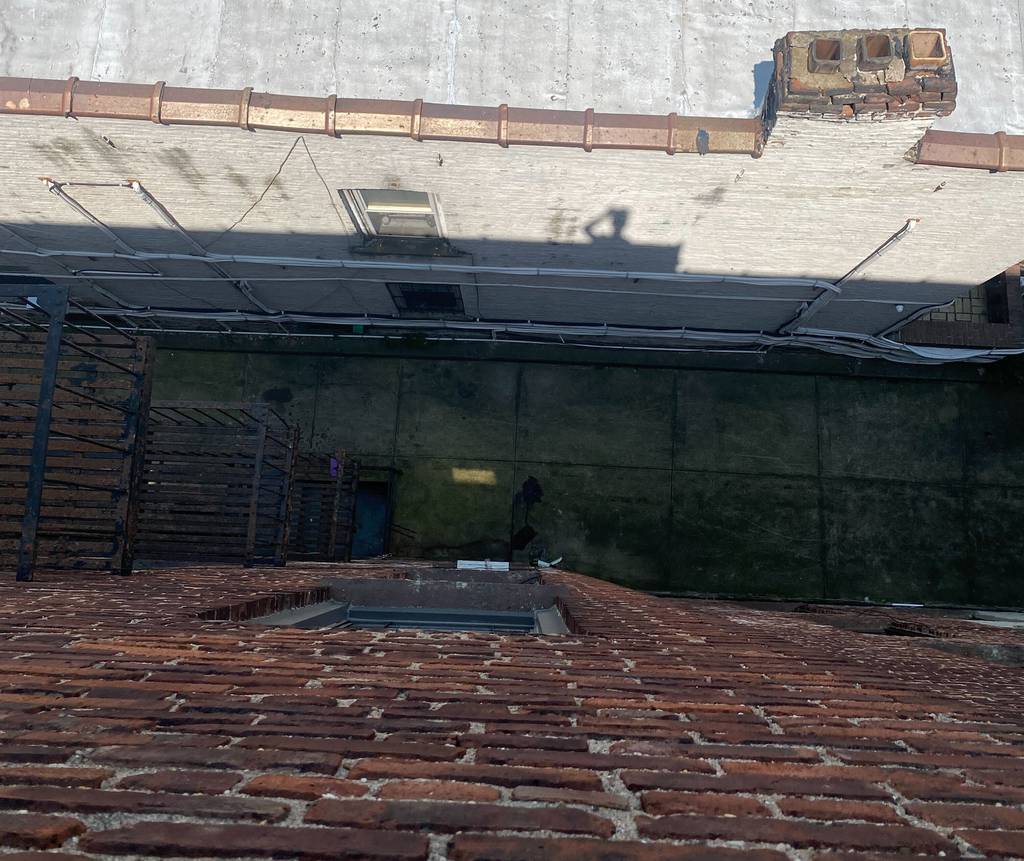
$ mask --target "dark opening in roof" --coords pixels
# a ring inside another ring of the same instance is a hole
[[[402,314],[453,315],[461,315],[464,311],[459,285],[449,284],[390,282],[387,285],[396,306]]]

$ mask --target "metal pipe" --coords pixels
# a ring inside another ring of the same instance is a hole
[[[48,327],[19,314],[4,305],[0,305],[0,314],[5,314],[16,319],[24,325],[30,326],[41,331],[48,331]]]
[[[130,258],[139,259],[135,257],[138,253],[135,249],[126,243],[104,222],[73,197],[63,190],[63,184],[46,177],[41,177],[49,192],[53,194],[85,218],[111,239],[115,246],[121,249]],[[140,259],[141,263],[150,270],[150,274],[159,274],[158,270],[147,262]]]
[[[0,321],[0,327],[4,328],[10,331],[16,335],[23,340],[29,340],[28,335],[27,335],[10,324]]]
[[[515,288],[519,289],[587,293],[602,295],[648,296],[658,298],[669,298],[790,303],[803,301],[803,297],[763,295],[750,295],[731,293],[686,293],[616,288],[607,289],[549,284],[528,283],[520,281],[493,281],[483,282],[475,280],[471,282],[456,282],[458,286],[491,289]],[[395,279],[384,277],[375,278],[362,275],[334,275],[330,276],[258,276],[245,278],[247,282],[299,283],[303,284],[345,282],[349,281],[376,284],[392,283]],[[875,299],[869,298],[844,298],[838,296],[832,301],[891,305],[895,303],[910,305],[930,305],[934,303],[898,298]],[[160,274],[152,277],[157,281],[177,283],[184,282],[219,282],[232,276],[172,276]],[[773,281],[784,282],[784,286],[804,286],[799,279],[778,279],[764,277],[765,286],[777,286]],[[116,273],[107,276],[109,280],[134,280],[134,274]],[[724,280],[727,276],[707,275],[706,280],[715,284]],[[830,282],[821,281],[815,282],[824,289],[836,287]],[[74,280],[75,276],[47,276],[57,280]],[[4,273],[9,276],[30,275],[32,273]],[[697,282],[706,276],[692,276]]]
[[[138,343],[136,339],[120,328],[94,312],[86,306],[69,297],[69,304],[88,315],[100,321],[109,329],[118,333],[124,337],[130,344],[135,345]]]
[[[772,336],[761,333],[750,333],[751,339],[746,343],[715,347],[703,341],[696,345],[687,345],[685,339],[670,346],[643,344],[592,343],[585,341],[568,341],[560,335],[558,341],[519,336],[508,343],[550,346],[554,344],[582,349],[625,350],[636,352],[700,352],[704,354],[743,355],[762,353],[775,346],[787,345],[802,346],[850,358],[879,359],[907,364],[935,365],[950,362],[992,362],[1005,356],[1017,355],[1024,351],[1009,351],[1002,348],[946,351],[942,348],[931,351],[928,356],[920,357],[898,342],[888,342],[897,352],[890,352],[884,349],[865,348],[858,342],[856,347],[837,341],[838,349],[806,339],[804,335],[795,335],[769,343]],[[284,337],[312,340],[387,340],[391,336],[384,334],[317,333],[297,330]],[[484,338],[460,337],[450,334],[424,335],[425,340],[440,343],[456,343],[479,344]],[[152,331],[167,334],[209,336],[211,330],[192,328],[154,328],[139,328],[145,332]],[[239,334],[267,335],[272,333],[239,331]]]
[[[102,343],[103,339],[91,331],[72,323],[65,319],[64,325],[81,333],[98,343]],[[93,313],[87,308],[73,301],[69,296],[68,303],[72,304],[104,323],[107,328],[117,329],[104,319]],[[31,298],[26,298],[27,303],[40,310],[42,310],[38,304],[34,302]],[[136,342],[132,339],[130,339],[133,344]]]
[[[38,532],[55,389],[60,386],[56,382],[59,365],[61,340],[68,295],[67,287],[50,287],[44,300],[44,309],[48,316],[48,324],[40,376],[39,396],[34,428],[24,512],[18,554],[16,577],[17,581],[32,581],[38,550]]]
[[[208,255],[207,249],[197,242],[173,216],[166,207],[154,197],[137,180],[130,180],[127,184],[140,198],[144,203],[156,212],[161,219],[195,249],[209,267],[224,279],[229,281],[242,296],[250,303],[265,313],[274,313],[274,310],[255,297],[251,288],[244,280],[234,278],[216,263],[205,259]]]
[[[921,219],[912,218],[907,220],[903,226],[874,251],[858,263],[833,285],[831,291],[824,291],[809,304],[805,303],[798,311],[795,317],[778,329],[779,334],[789,334],[803,327],[806,322],[813,317],[840,295],[843,285],[872,262],[884,254],[911,232]]]
[[[402,272],[435,272],[477,274],[482,273],[506,275],[597,279],[646,280],[686,283],[711,283],[768,286],[798,286],[822,290],[834,290],[835,284],[821,279],[801,278],[785,278],[765,276],[699,275],[690,273],[588,269],[565,269],[550,267],[514,267],[487,265],[406,262],[336,258],[330,259],[316,258],[274,257],[255,255],[227,255],[210,253],[208,258],[219,262],[321,269],[378,270]],[[18,256],[47,257],[82,257],[149,261],[154,260],[173,260],[197,262],[194,255],[169,252],[137,252],[133,255],[115,252],[75,250],[39,249],[32,251],[20,251],[0,248],[0,252]]]
[[[115,247],[121,248],[126,254],[136,254],[135,249],[128,245],[107,225],[73,197],[63,190],[62,184],[44,176],[42,179],[46,185],[48,191],[76,211],[114,242]]]
[[[86,279],[91,289],[104,298],[122,307],[129,307],[140,308],[144,306],[135,306],[125,302],[90,279]],[[0,224],[0,229],[12,236],[17,241],[33,249],[39,249],[35,245],[22,237],[8,226]],[[50,263],[65,272],[74,275],[78,275],[58,260],[54,259]],[[18,275],[22,273],[6,273],[10,275]],[[50,277],[48,276],[39,276],[35,277]],[[25,273],[34,275],[36,273]]]
[[[931,364],[952,361],[991,361],[1004,356],[1024,354],[1024,349],[981,349],[923,348],[869,335],[855,333],[808,329],[787,335],[775,335],[763,332],[743,332],[678,328],[655,329],[642,327],[577,325],[531,323],[490,323],[474,321],[393,319],[389,318],[346,317],[324,318],[301,314],[283,314],[276,317],[279,321],[327,325],[393,328],[399,325],[404,329],[474,331],[496,334],[563,336],[578,337],[648,337],[672,341],[770,347],[786,345],[806,346],[843,355]],[[204,319],[202,312],[152,311],[131,313],[142,318],[149,315],[172,319]],[[268,323],[257,315],[235,312],[216,315],[232,321]],[[210,334],[199,330],[195,334]]]

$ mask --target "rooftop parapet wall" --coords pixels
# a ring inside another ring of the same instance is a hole
[[[222,126],[252,131],[260,129],[332,136],[371,135],[427,141],[460,141],[511,146],[553,146],[594,150],[648,150],[677,153],[761,155],[764,129],[760,120],[670,115],[620,114],[509,107],[435,104],[418,99],[408,101],[304,96],[254,92],[252,86],[237,90],[205,89],[167,86],[163,80],[150,84],[85,81],[73,76],[63,80],[0,77],[0,114],[143,120],[160,125]]]
[[[901,29],[790,32],[775,44],[775,73],[767,113],[810,115],[833,119],[884,120],[939,117],[950,114],[956,107],[957,85],[951,52],[943,29]]]

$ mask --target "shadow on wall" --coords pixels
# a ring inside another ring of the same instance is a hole
[[[634,272],[675,273],[683,245],[631,242],[629,210],[614,206],[582,227],[572,225],[551,241],[505,241],[490,239],[451,239],[451,254],[438,254],[439,245],[402,247],[402,254],[347,250],[336,236],[321,234],[240,232],[218,242],[218,253],[261,258],[260,262],[203,263],[196,251],[179,233],[147,227],[118,227],[109,235],[90,225],[17,224],[0,233],[0,267],[33,272],[73,286],[75,297],[97,308],[114,309],[120,305],[133,314],[149,313],[148,308],[213,313],[260,312],[262,307],[281,312],[366,317],[440,317],[446,309],[441,295],[422,290],[407,303],[400,294],[403,285],[433,284],[456,287],[463,295],[450,306],[469,319],[610,325],[717,327],[722,320],[720,299],[698,308],[690,301],[701,286],[686,290],[686,302],[673,296],[682,286],[666,281],[639,282],[626,276]],[[276,264],[281,258],[366,262],[368,266],[339,269]],[[532,267],[604,273],[587,277],[529,274]],[[201,247],[218,236],[196,231],[189,234]],[[479,274],[457,270],[468,266],[489,266],[497,270]],[[753,331],[768,327],[773,319],[750,321]],[[616,290],[632,290],[633,298],[623,301]],[[715,284],[709,284],[705,292],[720,293]],[[144,257],[146,253],[166,255],[164,259]],[[717,204],[717,198],[701,206],[702,210]],[[415,307],[432,301],[436,307]]]
[[[362,356],[338,356],[343,339],[318,341],[322,355],[281,353],[295,346],[267,340],[265,353],[193,353],[194,367],[160,361],[156,378],[161,398],[264,399],[298,422],[318,450],[345,449],[368,462],[398,469],[396,522],[418,536],[409,547],[478,556],[507,554],[511,536],[528,524],[552,551],[583,569],[641,584],[722,593],[847,594],[914,598],[914,591],[960,597],[973,572],[977,594],[995,594],[995,575],[1017,564],[1015,528],[1024,512],[1022,421],[990,421],[1011,454],[997,464],[989,442],[964,462],[960,427],[979,428],[979,405],[957,415],[955,393],[914,382],[895,391],[874,381],[836,387],[829,378],[796,377],[695,375],[643,368],[646,354],[577,358],[571,366],[553,343],[541,362],[454,361],[478,345],[426,343],[411,359],[392,345],[358,346]],[[96,256],[66,249],[114,250],[113,240],[92,226],[17,226],[24,240],[65,250],[64,269],[86,270],[74,280],[76,296],[93,304],[255,311],[236,281],[244,278],[256,299],[276,309],[350,317],[442,317],[436,306],[448,288],[463,301],[453,318],[776,331],[809,297],[790,287],[759,287],[751,302],[721,296],[738,285],[674,283],[668,279],[524,277],[432,271],[355,270],[342,282],[339,270],[222,264],[236,282],[219,276],[175,234],[149,228],[117,229],[123,243],[135,248],[176,250],[183,258],[168,262]],[[578,229],[590,241],[576,245],[481,242],[482,258],[602,266],[635,259],[648,271],[673,269],[680,247],[635,245],[628,240],[632,215],[614,206]],[[907,316],[916,309],[911,300],[946,295],[950,285],[851,284],[815,321],[844,320],[875,332],[892,323],[896,297]],[[543,487],[543,502],[516,521],[509,502],[531,476]],[[292,236],[254,233],[244,238],[258,255],[288,254]],[[341,256],[332,237],[304,233],[299,239],[329,256]],[[890,523],[912,523],[913,553],[904,534],[888,529]],[[909,477],[920,484],[901,496],[888,487]],[[958,534],[960,543],[939,554],[936,539]],[[402,293],[408,282],[439,288]],[[450,261],[417,257],[414,262],[435,266]],[[960,572],[949,570],[948,558],[964,559]],[[4,236],[0,248],[19,247],[16,239]],[[5,261],[22,265],[33,258],[10,256]],[[722,198],[709,190],[707,207]]]
[[[752,108],[752,115],[756,116],[760,114],[769,91],[775,68],[774,61],[757,62],[753,67],[754,89],[754,94]]]
[[[129,317],[146,318],[158,309],[228,315],[273,312],[342,317],[346,323],[396,318],[443,318],[482,321],[753,332],[777,332],[822,292],[810,280],[835,280],[837,272],[806,272],[801,283],[751,286],[728,281],[711,272],[703,283],[664,276],[675,272],[684,245],[631,242],[636,215],[623,207],[612,207],[567,234],[584,236],[587,242],[455,240],[457,255],[346,254],[335,235],[261,232],[233,235],[231,252],[260,258],[260,262],[231,261],[205,262],[179,233],[147,227],[116,228],[117,241],[91,225],[15,224],[13,234],[0,234],[0,259],[4,266],[30,271],[73,286],[75,297],[107,311],[121,306]],[[877,335],[967,292],[963,284],[863,280],[850,284],[814,317],[814,328]],[[690,216],[693,225],[730,201],[730,188],[713,185],[695,199]],[[368,265],[337,268],[284,263],[313,251],[320,261],[339,259]],[[162,259],[132,256],[134,248],[166,256]],[[200,244],[212,238],[196,232],[193,237]],[[549,268],[552,273],[533,274],[534,268]],[[476,264],[493,268],[474,273]],[[581,275],[559,273],[577,269]]]

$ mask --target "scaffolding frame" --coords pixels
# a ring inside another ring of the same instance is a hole
[[[109,571],[123,576],[133,569],[136,505],[150,393],[153,352],[150,340],[133,336],[70,298],[68,287],[39,283],[0,284],[0,468],[0,559],[13,560],[18,581],[31,581],[37,568]]]

